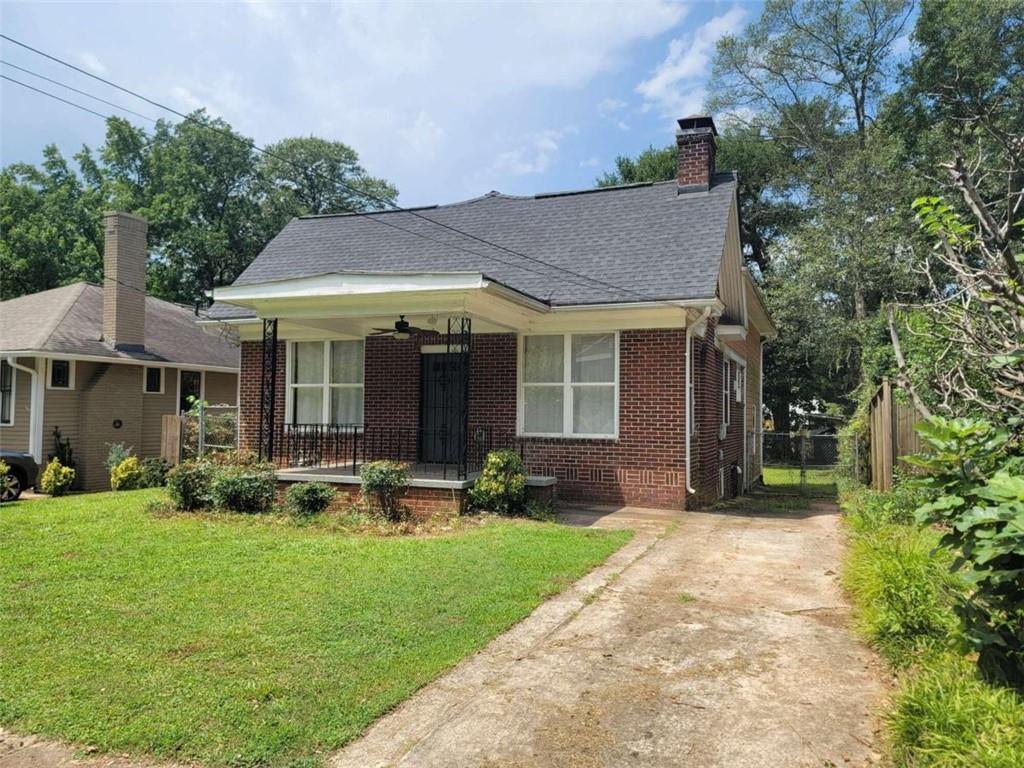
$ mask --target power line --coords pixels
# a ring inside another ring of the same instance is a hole
[[[94,110],[35,87],[0,73],[0,78],[16,84],[23,87],[66,104],[104,119],[108,117]]]
[[[305,173],[316,175],[355,194],[391,209],[397,213],[405,213],[467,238],[517,257],[586,281],[586,285],[576,282],[584,287],[591,287],[596,284],[654,301],[665,302],[662,299],[557,265],[490,241],[407,208],[402,207],[387,199],[370,193],[320,172],[314,168],[303,166],[289,158],[279,155],[237,135],[232,131],[207,124],[162,103],[154,100],[75,65],[4,34],[0,33],[1,38],[21,47],[175,115],[188,122],[196,124],[224,135],[256,151],[292,166]],[[490,255],[485,256],[452,243],[441,241],[385,221],[371,214],[357,216],[362,220],[375,222],[415,236],[483,258],[488,258],[503,264],[532,272],[542,276],[546,275],[519,264],[512,264]]]
[[[0,59],[0,64],[26,73],[43,80],[74,92],[132,115],[154,123],[157,123],[156,119],[147,116],[139,113],[113,102],[108,101],[99,97],[33,71],[2,59]]]

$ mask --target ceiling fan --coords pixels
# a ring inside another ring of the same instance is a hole
[[[399,320],[395,321],[393,328],[374,328],[375,333],[370,334],[370,336],[379,336],[390,335],[394,338],[400,340],[405,340],[414,335],[429,333],[429,331],[419,328],[411,326],[405,319],[405,315],[400,315]]]

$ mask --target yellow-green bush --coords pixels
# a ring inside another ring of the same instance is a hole
[[[42,492],[54,496],[62,496],[70,489],[74,482],[76,473],[73,468],[63,466],[58,458],[54,458],[48,464],[40,478],[39,487]]]
[[[115,465],[111,471],[110,478],[111,489],[115,491],[133,490],[144,487],[144,471],[137,457],[133,456],[128,456]]]

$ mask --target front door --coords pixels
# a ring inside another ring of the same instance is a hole
[[[433,354],[422,354],[421,359],[421,381],[419,459],[423,463],[456,463],[460,462],[462,443],[465,436],[465,421],[462,414],[464,398],[463,378],[465,369],[465,361],[461,355]]]
[[[180,375],[179,400],[179,411],[188,411],[191,407],[190,397],[201,399],[202,395],[202,373],[199,371],[181,370]]]

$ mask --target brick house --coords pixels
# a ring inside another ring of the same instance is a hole
[[[109,213],[105,215],[104,286],[81,282],[0,302],[0,449],[28,453],[42,466],[53,452],[55,427],[70,444],[76,466],[78,487],[87,490],[109,489],[105,462],[109,443],[124,442],[140,457],[160,456],[162,416],[187,408],[190,394],[214,403],[237,404],[238,346],[197,326],[193,309],[146,296],[147,222],[128,213]]]
[[[280,480],[325,479],[352,493],[358,492],[358,465],[367,459],[394,458],[413,463],[412,499],[419,507],[460,502],[489,449],[508,446],[522,453],[535,487],[556,490],[560,499],[679,508],[732,495],[760,476],[762,343],[776,333],[742,258],[736,174],[715,171],[715,127],[708,116],[678,120],[678,177],[673,181],[523,197],[494,193],[461,203],[402,211],[303,217],[289,223],[233,285],[215,289],[210,321],[235,325],[241,337],[240,442],[278,463]]]

